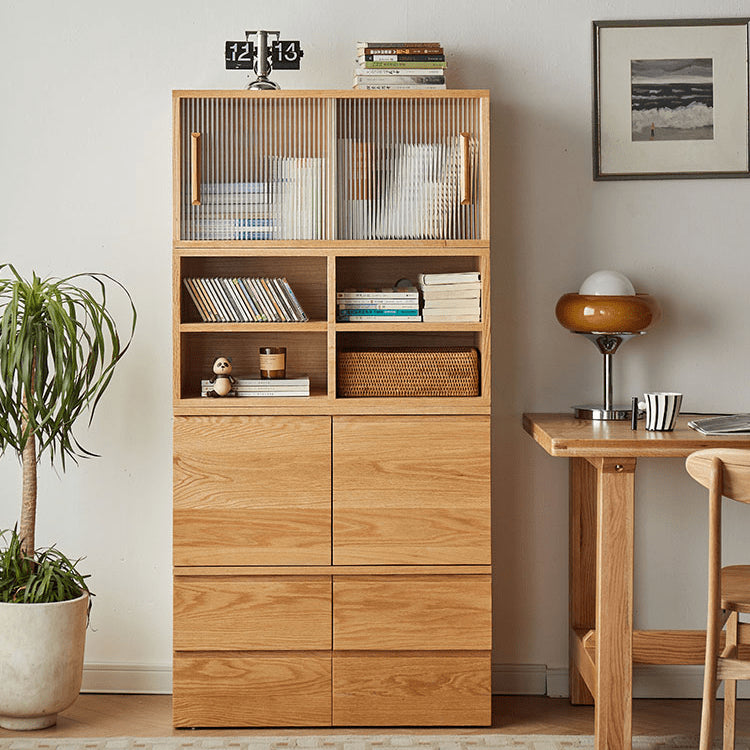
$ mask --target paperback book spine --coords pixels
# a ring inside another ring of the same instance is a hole
[[[447,67],[446,62],[434,61],[367,61],[360,64],[366,69],[399,68],[424,69],[443,69]]]
[[[392,62],[395,61],[420,62],[444,62],[446,57],[442,54],[365,54],[357,58],[357,62],[384,61]]]
[[[416,75],[424,77],[444,77],[444,68],[438,67],[433,69],[427,68],[417,68],[413,67],[383,67],[375,68],[357,67],[354,71],[354,76],[412,76]]]

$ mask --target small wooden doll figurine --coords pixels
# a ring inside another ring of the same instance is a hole
[[[232,390],[235,379],[231,376],[232,368],[232,364],[228,358],[220,356],[213,363],[213,371],[214,375],[210,381],[213,385],[213,391],[210,391],[206,394],[211,397],[223,397],[228,395]]]

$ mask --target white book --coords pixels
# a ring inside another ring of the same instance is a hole
[[[423,274],[419,274],[418,280],[421,285],[446,284],[472,282],[480,282],[480,272],[471,272],[434,273]]]
[[[368,302],[361,300],[347,302],[340,302],[336,305],[340,311],[355,309],[371,309],[375,310],[390,309],[396,309],[413,310],[418,311],[418,301],[378,301]]]
[[[344,290],[336,293],[337,300],[355,300],[360,299],[381,300],[413,300],[418,299],[419,293],[415,287],[406,287],[402,288],[364,289],[360,290]]]
[[[480,306],[479,299],[464,299],[448,298],[446,299],[433,299],[425,300],[423,307],[424,311],[441,310],[449,309],[455,311],[462,310],[468,312],[480,311]]]
[[[235,378],[235,387],[262,387],[265,389],[276,387],[281,388],[297,387],[295,388],[309,387],[310,380],[308,375],[294,378],[279,378],[275,379],[261,378]],[[201,388],[211,387],[212,384],[210,379],[201,379]]]
[[[453,312],[449,309],[434,312],[425,310],[423,312],[423,320],[426,322],[480,322],[480,316],[479,312],[473,313],[466,313],[462,311]]]
[[[377,84],[437,84],[446,82],[444,76],[427,76],[417,75],[401,76],[397,78],[387,75],[381,76],[355,76],[353,82],[355,85],[360,84],[366,84],[368,85]]]
[[[352,316],[348,316],[345,322],[366,322],[370,323],[391,322],[399,322],[404,323],[421,321],[421,317],[418,313],[414,315],[374,315]]]
[[[405,67],[399,68],[370,68],[358,67],[354,69],[354,76],[368,76],[372,75],[385,76],[385,75],[392,76],[434,76],[445,77],[445,68],[409,68]]]
[[[440,296],[448,293],[457,295],[470,296],[475,296],[481,293],[481,281],[457,283],[433,285],[420,288],[423,295],[431,295]]]
[[[415,90],[428,88],[431,89],[447,89],[447,85],[445,83],[433,84],[426,84],[375,84],[371,85],[363,84],[357,84],[353,86],[354,89],[361,90]]]

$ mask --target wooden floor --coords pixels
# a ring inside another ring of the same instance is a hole
[[[32,733],[36,737],[108,737],[125,736],[154,737],[212,735],[244,735],[250,733],[281,735],[340,734],[373,733],[369,728],[287,729],[175,730],[171,725],[171,696],[83,694],[72,707],[60,715],[57,726]],[[474,728],[440,729],[441,734],[493,733],[506,734],[593,734],[593,707],[570,706],[568,700],[533,696],[495,696],[493,704],[493,728]],[[697,734],[699,730],[700,700],[634,700],[633,730],[635,735]],[[750,736],[750,700],[738,701],[738,735]],[[435,733],[435,729],[389,728],[381,731],[389,733]],[[0,738],[31,735],[0,729]]]

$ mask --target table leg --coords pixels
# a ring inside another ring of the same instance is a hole
[[[594,704],[594,698],[582,676],[577,659],[577,651],[574,641],[576,631],[587,631],[595,628],[596,616],[596,561],[597,469],[585,459],[571,458],[569,464],[569,620],[571,636],[569,682],[571,704]]]
[[[632,647],[634,488],[635,458],[619,459],[590,459],[597,472],[596,619],[596,633],[597,653],[596,659],[597,691],[595,705],[595,746],[597,750],[623,750],[632,746]]]

